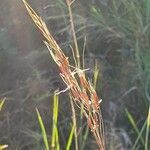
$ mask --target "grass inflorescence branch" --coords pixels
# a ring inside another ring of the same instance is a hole
[[[73,68],[70,64],[68,59],[61,48],[59,46],[49,31],[45,23],[36,13],[25,0],[23,0],[25,6],[29,14],[33,20],[36,25],[39,29],[45,38],[44,44],[45,43],[53,59],[58,66],[60,72],[59,74],[62,79],[66,85],[67,87],[63,90],[56,93],[59,94],[63,92],[69,91],[72,98],[80,109],[82,105],[84,110],[83,113],[87,120],[88,125],[91,130],[100,149],[103,150],[105,149],[104,138],[104,133],[102,116],[100,110],[100,105],[101,101],[98,97],[94,87],[92,83],[86,79],[85,73],[86,69],[84,70],[80,69],[79,64]],[[78,53],[78,47],[75,46],[76,50],[77,50],[76,53]],[[68,6],[70,7],[69,1],[67,2]],[[78,60],[76,61],[79,62]]]

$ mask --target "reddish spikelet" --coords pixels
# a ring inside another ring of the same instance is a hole
[[[88,90],[90,90],[90,89],[89,86],[90,88],[89,84],[86,79],[84,73],[78,73],[78,74],[80,81],[82,87]]]
[[[90,105],[89,101],[90,101],[88,96],[87,93],[83,91],[84,92],[80,92],[79,95],[81,100],[82,98],[83,103],[85,106],[86,110],[90,110]]]

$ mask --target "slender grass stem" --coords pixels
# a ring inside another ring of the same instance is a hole
[[[70,94],[70,99],[72,114],[72,118],[74,129],[75,145],[75,150],[78,150],[78,141],[77,130],[77,126],[76,122],[77,122],[76,120],[76,116],[75,109],[72,97],[71,96]]]
[[[149,108],[147,120],[146,132],[145,141],[145,150],[148,150],[149,142],[149,137],[150,123],[150,106]]]
[[[74,45],[75,47],[75,51],[77,62],[77,66],[76,67],[80,68],[80,57],[79,50],[78,46],[77,39],[75,31],[74,21],[73,18],[71,5],[73,2],[72,3],[68,0],[66,0],[66,1],[68,8],[70,20],[71,28],[73,36]]]

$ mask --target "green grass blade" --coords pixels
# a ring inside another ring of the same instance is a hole
[[[86,129],[85,134],[84,134],[82,143],[81,150],[85,150],[84,149],[86,142],[89,132],[89,127],[87,125]]]
[[[58,3],[64,8],[62,9],[66,9],[66,6],[63,0],[58,0]]]
[[[42,118],[37,108],[36,109],[37,115],[40,127],[42,131],[42,134],[45,147],[46,150],[49,150],[49,146],[46,132],[42,119]]]
[[[94,73],[93,84],[95,89],[96,89],[98,76],[99,75],[99,71],[97,62],[96,60]]]
[[[147,120],[147,124],[146,131],[145,144],[145,150],[148,150],[149,140],[149,136],[150,122],[150,106],[149,109]]]
[[[56,142],[56,150],[60,150],[59,139],[58,128],[56,128],[56,136],[55,134]]]
[[[140,132],[132,116],[128,111],[126,108],[125,111],[130,122],[133,127],[133,128],[139,137],[140,133]],[[144,145],[144,140],[142,136],[140,136],[140,140],[143,145]]]
[[[145,5],[146,15],[146,19],[148,25],[150,18],[150,0],[145,0]]]
[[[136,148],[139,143],[140,138],[142,135],[146,127],[146,120],[144,124],[142,127],[142,129],[141,129],[139,134],[133,146],[132,145],[132,150],[136,150],[138,148]]]
[[[72,128],[67,142],[66,150],[70,150],[71,145],[73,138],[75,127],[76,126],[72,126]]]
[[[54,148],[58,149],[59,150],[59,140],[58,136],[59,138],[58,133],[57,123],[58,121],[58,100],[59,102],[58,97],[55,93],[54,98],[53,102],[54,100],[53,108],[53,121],[52,132],[51,147]]]
[[[105,19],[102,12],[101,13],[101,9],[93,5],[92,5],[90,9],[90,13],[93,17],[96,22],[101,22],[99,23],[105,24]]]
[[[6,98],[2,99],[0,101],[0,111],[1,111],[3,106],[6,99]]]
[[[75,150],[78,150],[79,149],[78,144],[78,140],[77,129],[77,125],[76,114],[74,105],[73,100],[70,94],[70,100],[72,112],[72,118],[73,126],[75,127],[74,130],[75,146]],[[82,110],[81,109],[81,111],[82,111]]]

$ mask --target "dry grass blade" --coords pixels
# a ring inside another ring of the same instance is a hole
[[[0,150],[4,150],[4,149],[8,148],[8,145],[0,145]]]
[[[6,99],[7,98],[2,98],[4,99],[0,99],[0,111],[1,111]]]
[[[64,53],[61,49],[48,30],[46,25],[45,23],[35,12],[29,5],[25,0],[23,0],[28,12],[35,23],[45,38],[47,40],[43,43],[45,43],[52,57],[58,66],[60,71],[60,76],[66,85],[67,86],[64,90],[57,93],[58,94],[62,93],[60,92],[65,92],[69,90],[70,94],[74,101],[79,107],[83,106],[84,110],[83,112],[85,117],[87,118],[88,125],[91,130],[100,149],[103,150],[105,149],[104,139],[103,124],[102,117],[100,111],[100,105],[101,101],[98,97],[96,92],[91,82],[86,79],[85,74],[85,70],[81,70],[78,65],[78,67],[73,67],[75,68],[72,72],[72,68],[68,60],[68,56],[67,58]]]

